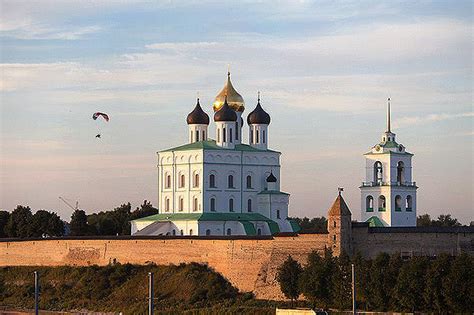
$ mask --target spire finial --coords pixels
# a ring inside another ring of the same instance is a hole
[[[338,187],[338,193],[340,197],[342,193],[342,191],[345,189],[343,187]]]
[[[260,103],[260,91],[258,91],[258,103]]]
[[[391,132],[391,119],[390,114],[391,116],[390,101],[390,97],[388,98],[387,115],[387,132]]]
[[[200,97],[200,93],[201,92],[197,91],[197,103],[199,103]]]
[[[230,77],[230,63],[228,63],[228,73],[227,74],[229,79]]]

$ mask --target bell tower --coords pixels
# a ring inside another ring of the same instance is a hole
[[[360,187],[361,193],[361,215],[362,221],[367,221],[372,226],[416,226],[416,192],[417,188],[416,184],[412,179],[412,160],[413,154],[406,151],[404,146],[396,142],[396,136],[391,130],[391,106],[389,97],[387,107],[387,126],[386,130],[381,137],[381,142],[375,145],[368,153],[364,154],[366,161],[366,175],[365,180]]]

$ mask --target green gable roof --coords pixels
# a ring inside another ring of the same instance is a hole
[[[369,227],[384,227],[384,225],[381,220],[377,217],[375,216],[373,216],[366,220],[367,223],[369,223]]]
[[[292,220],[288,219],[290,220],[288,220],[292,228],[293,232],[297,233],[298,232],[302,229],[301,228],[296,221]]]
[[[220,147],[216,144],[215,140],[205,140],[207,141],[202,141],[191,143],[176,147],[160,151],[159,152],[183,151],[194,150],[231,150],[236,151],[259,152],[271,152],[280,153],[280,152],[267,149],[268,150],[263,150],[257,149],[249,145],[243,144],[236,144],[234,149],[228,149]]]

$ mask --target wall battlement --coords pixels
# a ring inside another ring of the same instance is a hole
[[[0,240],[0,266],[27,266],[38,265],[49,266],[72,265],[82,266],[87,265],[106,265],[113,262],[139,264],[155,263],[164,265],[196,262],[206,264],[223,275],[241,291],[253,291],[257,298],[266,299],[282,299],[283,297],[276,279],[277,270],[289,254],[305,265],[308,254],[315,250],[321,252],[326,248],[334,245],[328,234],[301,234],[290,236],[258,237],[162,237],[90,237],[12,240]],[[365,225],[352,225],[352,248],[354,253],[358,252],[367,257],[375,257],[379,252],[400,253],[404,255],[437,255],[444,252],[453,255],[466,252],[474,255],[474,227],[457,231],[418,231],[404,232],[372,229]]]

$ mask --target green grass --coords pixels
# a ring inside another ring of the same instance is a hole
[[[34,305],[34,282],[33,271],[38,271],[40,275],[40,309],[60,311],[82,310],[123,312],[123,314],[146,314],[147,310],[148,278],[148,272],[154,272],[155,304],[156,314],[185,314],[189,315],[212,314],[274,314],[274,309],[278,302],[255,300],[250,293],[241,294],[222,276],[204,265],[193,263],[187,264],[164,266],[149,265],[141,266],[128,264],[120,265],[80,267],[65,266],[57,267],[6,267],[0,268],[0,306],[4,308],[19,309],[32,309]]]

